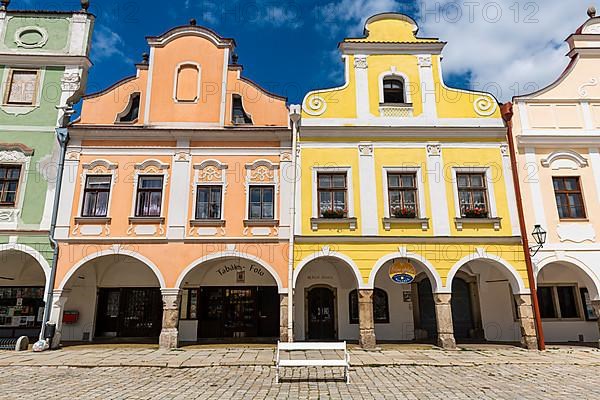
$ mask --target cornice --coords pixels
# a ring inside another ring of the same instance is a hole
[[[580,135],[566,135],[562,134],[534,135],[527,134],[517,136],[517,144],[521,147],[527,147],[531,146],[536,147],[546,147],[550,148],[560,146],[566,146],[570,148],[579,146],[583,147],[590,146],[595,147],[600,146],[600,135],[596,136]]]
[[[441,54],[442,51],[446,43],[444,42],[360,42],[341,42],[338,47],[343,54],[363,54],[365,55],[374,54]]]
[[[30,66],[34,65],[45,66],[81,66],[85,68],[88,68],[93,64],[87,56],[77,56],[54,53],[56,54],[34,54],[12,53],[0,53],[0,64],[15,66]]]

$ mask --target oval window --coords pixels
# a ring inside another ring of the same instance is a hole
[[[48,34],[44,29],[33,26],[20,28],[15,34],[15,42],[19,47],[30,48],[38,48],[42,47],[47,43],[48,39]]]

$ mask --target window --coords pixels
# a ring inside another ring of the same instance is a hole
[[[587,288],[580,288],[580,294],[582,302],[584,314],[586,321],[598,321],[598,316],[595,311],[592,305],[592,301]]]
[[[270,186],[250,186],[249,207],[249,219],[274,219],[274,187]]]
[[[404,82],[401,78],[388,78],[383,80],[384,103],[405,103]]]
[[[373,303],[374,323],[389,323],[389,309],[387,293],[383,290],[375,287],[373,294]],[[349,293],[349,304],[350,308],[349,312],[351,324],[359,324],[358,292],[356,289]]]
[[[36,100],[38,81],[38,71],[32,70],[12,70],[10,73],[10,79],[8,83],[8,90],[5,99],[5,104],[12,105],[31,105],[35,104]]]
[[[112,176],[108,175],[93,175],[91,176],[87,176],[84,191],[82,214],[83,217],[106,217],[108,214],[108,207],[111,184]]]
[[[489,214],[487,197],[486,176],[484,173],[458,173],[457,178],[458,194],[459,198],[460,214],[462,218],[487,218]]]
[[[586,218],[586,214],[583,199],[579,177],[554,177],[553,182],[558,212],[560,219],[571,219]]]
[[[241,96],[234,94],[232,97],[232,120],[234,124],[252,124],[252,119],[248,116],[243,107],[242,100]]]
[[[388,182],[389,212],[391,217],[402,218],[414,218],[418,215],[417,200],[416,174],[412,173],[394,173],[387,176]]]
[[[135,123],[138,119],[139,115],[140,103],[141,94],[138,92],[132,93],[130,97],[129,102],[126,108],[122,113],[117,116],[117,122],[128,123]]]
[[[138,182],[136,212],[136,217],[160,217],[161,213],[163,182],[163,176],[140,176]]]
[[[175,93],[175,99],[180,102],[195,102],[199,100],[200,84],[200,66],[193,64],[183,64],[185,65],[180,65],[177,71]]]
[[[317,177],[318,183],[318,193],[319,215],[325,218],[343,218],[347,216],[347,177],[345,173],[319,173]]]
[[[541,317],[547,319],[576,319],[580,318],[580,314],[576,286],[572,285],[562,285],[558,286],[540,286],[537,291]]]
[[[15,165],[0,165],[0,206],[15,206],[16,202],[18,188],[21,171],[21,166]]]
[[[221,219],[221,212],[222,190],[222,186],[198,186],[197,192],[195,220],[216,219]]]

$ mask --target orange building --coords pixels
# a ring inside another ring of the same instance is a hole
[[[291,132],[286,99],[270,93],[241,76],[242,66],[237,63],[234,40],[224,38],[192,21],[189,25],[175,28],[160,36],[148,38],[150,52],[137,67],[136,74],[84,99],[80,118],[71,126],[56,232],[60,247],[51,319],[58,324],[58,341],[83,341],[130,337],[160,338],[161,347],[176,347],[180,342],[240,338],[272,339],[287,334],[287,279],[292,179]]]

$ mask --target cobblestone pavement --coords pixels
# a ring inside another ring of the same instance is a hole
[[[399,346],[383,346],[381,350],[367,352],[355,348],[351,352],[351,384],[346,384],[342,378],[342,371],[329,368],[299,368],[284,370],[281,384],[274,384],[273,348],[199,348],[167,352],[145,348],[73,348],[40,354],[7,352],[0,352],[0,398],[5,399],[155,399],[260,399],[264,398],[299,399],[391,399],[396,398],[419,399],[439,398],[450,399],[600,399],[600,350],[588,348],[556,348],[543,353],[512,348],[468,348],[462,351],[417,350]],[[308,359],[319,355],[306,353]]]

